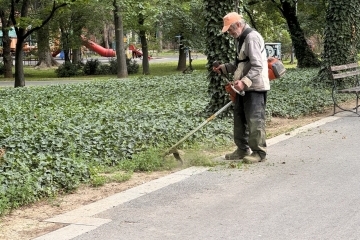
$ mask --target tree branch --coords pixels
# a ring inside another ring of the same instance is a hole
[[[256,24],[252,15],[248,9],[244,6],[243,7],[244,11],[245,11],[250,19],[251,24],[254,29],[258,29],[256,27]]]
[[[284,11],[282,7],[282,6],[281,2],[282,3],[282,0],[280,0],[281,3],[279,5],[275,0],[271,0],[276,6],[282,14],[284,17]]]
[[[34,32],[41,28],[49,22],[55,13],[59,8],[64,7],[68,4],[67,3],[63,3],[57,6],[56,5],[56,1],[54,0],[53,3],[53,7],[50,13],[46,19],[44,20],[43,21],[41,25],[31,29],[25,33],[24,38],[25,39]]]

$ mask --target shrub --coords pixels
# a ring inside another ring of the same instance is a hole
[[[68,77],[84,75],[82,73],[82,64],[76,63],[78,64],[74,64],[70,62],[64,62],[63,64],[58,67],[59,68],[55,70],[57,77]]]
[[[98,69],[101,64],[101,62],[97,59],[92,59],[88,60],[85,64],[84,69],[84,74],[87,75],[96,75],[98,73]]]
[[[139,69],[139,65],[135,60],[131,59],[128,59],[127,57],[126,62],[127,66],[128,74],[134,74],[138,73]]]
[[[110,70],[111,74],[117,74],[117,61],[116,59],[112,59],[109,61],[110,65]]]
[[[99,75],[109,75],[113,74],[111,70],[111,66],[107,64],[100,64],[97,69],[96,74]],[[116,72],[115,73],[116,75]]]
[[[139,65],[135,60],[126,58],[126,62],[128,74],[134,74],[138,73],[139,69]],[[110,62],[111,74],[117,74],[117,60],[115,59],[111,59]]]

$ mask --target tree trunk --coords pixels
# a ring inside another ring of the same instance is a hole
[[[18,36],[15,52],[15,83],[14,87],[24,87],[25,85],[25,81],[23,64],[23,60],[24,56],[23,47],[24,39],[20,37],[20,39]]]
[[[108,28],[107,24],[104,24],[103,32],[103,36],[101,37],[103,37],[104,47],[108,49],[109,47],[109,41]]]
[[[282,8],[281,11],[285,19],[286,19],[289,30],[293,44],[295,52],[295,57],[297,58],[298,64],[297,64],[299,68],[318,67],[320,66],[320,61],[313,52],[308,45],[306,41],[305,36],[299,23],[296,13],[296,6],[295,4],[285,0],[282,0],[281,3]]]
[[[144,18],[142,14],[139,14],[139,18],[138,22],[140,25],[142,29],[142,30],[140,30],[139,34],[142,47],[143,57],[142,62],[143,70],[143,74],[145,75],[149,75],[150,73],[149,63],[148,54],[148,49],[146,36],[146,32],[147,31],[143,30],[144,21]]]
[[[117,77],[120,78],[124,78],[128,77],[128,74],[126,62],[125,45],[123,39],[124,34],[123,29],[123,24],[122,17],[119,5],[117,4],[116,0],[114,0],[113,4],[114,8],[114,15],[115,35],[116,46],[117,66]]]
[[[162,41],[163,37],[163,34],[161,30],[159,30],[158,34],[158,38],[159,48],[158,49],[159,53],[161,53],[163,49],[163,39]]]
[[[2,49],[4,68],[4,78],[13,78],[12,70],[13,60],[11,54],[11,40],[9,36],[9,27],[10,23],[6,20],[5,13],[3,10],[0,10],[0,17],[2,24],[3,39],[2,37],[3,44],[3,49]]]
[[[59,64],[52,56],[51,50],[49,45],[50,41],[49,33],[49,29],[48,25],[47,25],[37,31],[37,36],[38,56],[38,62],[36,66],[39,68],[49,68],[53,66],[58,66]]]
[[[62,49],[64,53],[64,61],[66,62],[70,62],[70,56],[69,35],[66,30],[65,30],[62,28],[60,28],[61,34],[61,39]]]
[[[184,39],[181,33],[180,36],[179,42],[180,40],[179,49],[179,56],[177,70],[180,71],[184,71],[186,68],[186,53],[184,43]]]
[[[76,63],[75,64],[80,62],[81,60],[81,49],[72,49],[72,57],[71,55],[72,59],[72,63]]]

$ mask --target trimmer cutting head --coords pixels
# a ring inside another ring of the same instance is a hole
[[[175,159],[181,162],[181,164],[183,164],[183,160],[181,159],[180,154],[176,148],[170,148],[172,149],[168,150],[164,157],[170,154],[174,154],[172,155],[176,158]]]

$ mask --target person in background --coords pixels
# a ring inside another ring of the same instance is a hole
[[[267,152],[265,122],[265,113],[267,93],[270,89],[267,60],[264,41],[262,36],[256,31],[250,28],[241,15],[235,12],[232,12],[223,17],[223,25],[222,32],[230,34],[236,40],[236,57],[234,63],[225,63],[213,68],[214,72],[226,74],[230,73],[233,74],[233,87],[240,92],[244,91],[245,95],[236,94],[234,109],[234,141],[237,147],[235,151],[225,155],[225,159],[230,160],[243,160],[244,163],[255,163],[265,161]],[[242,33],[245,37],[242,46],[238,46]]]

